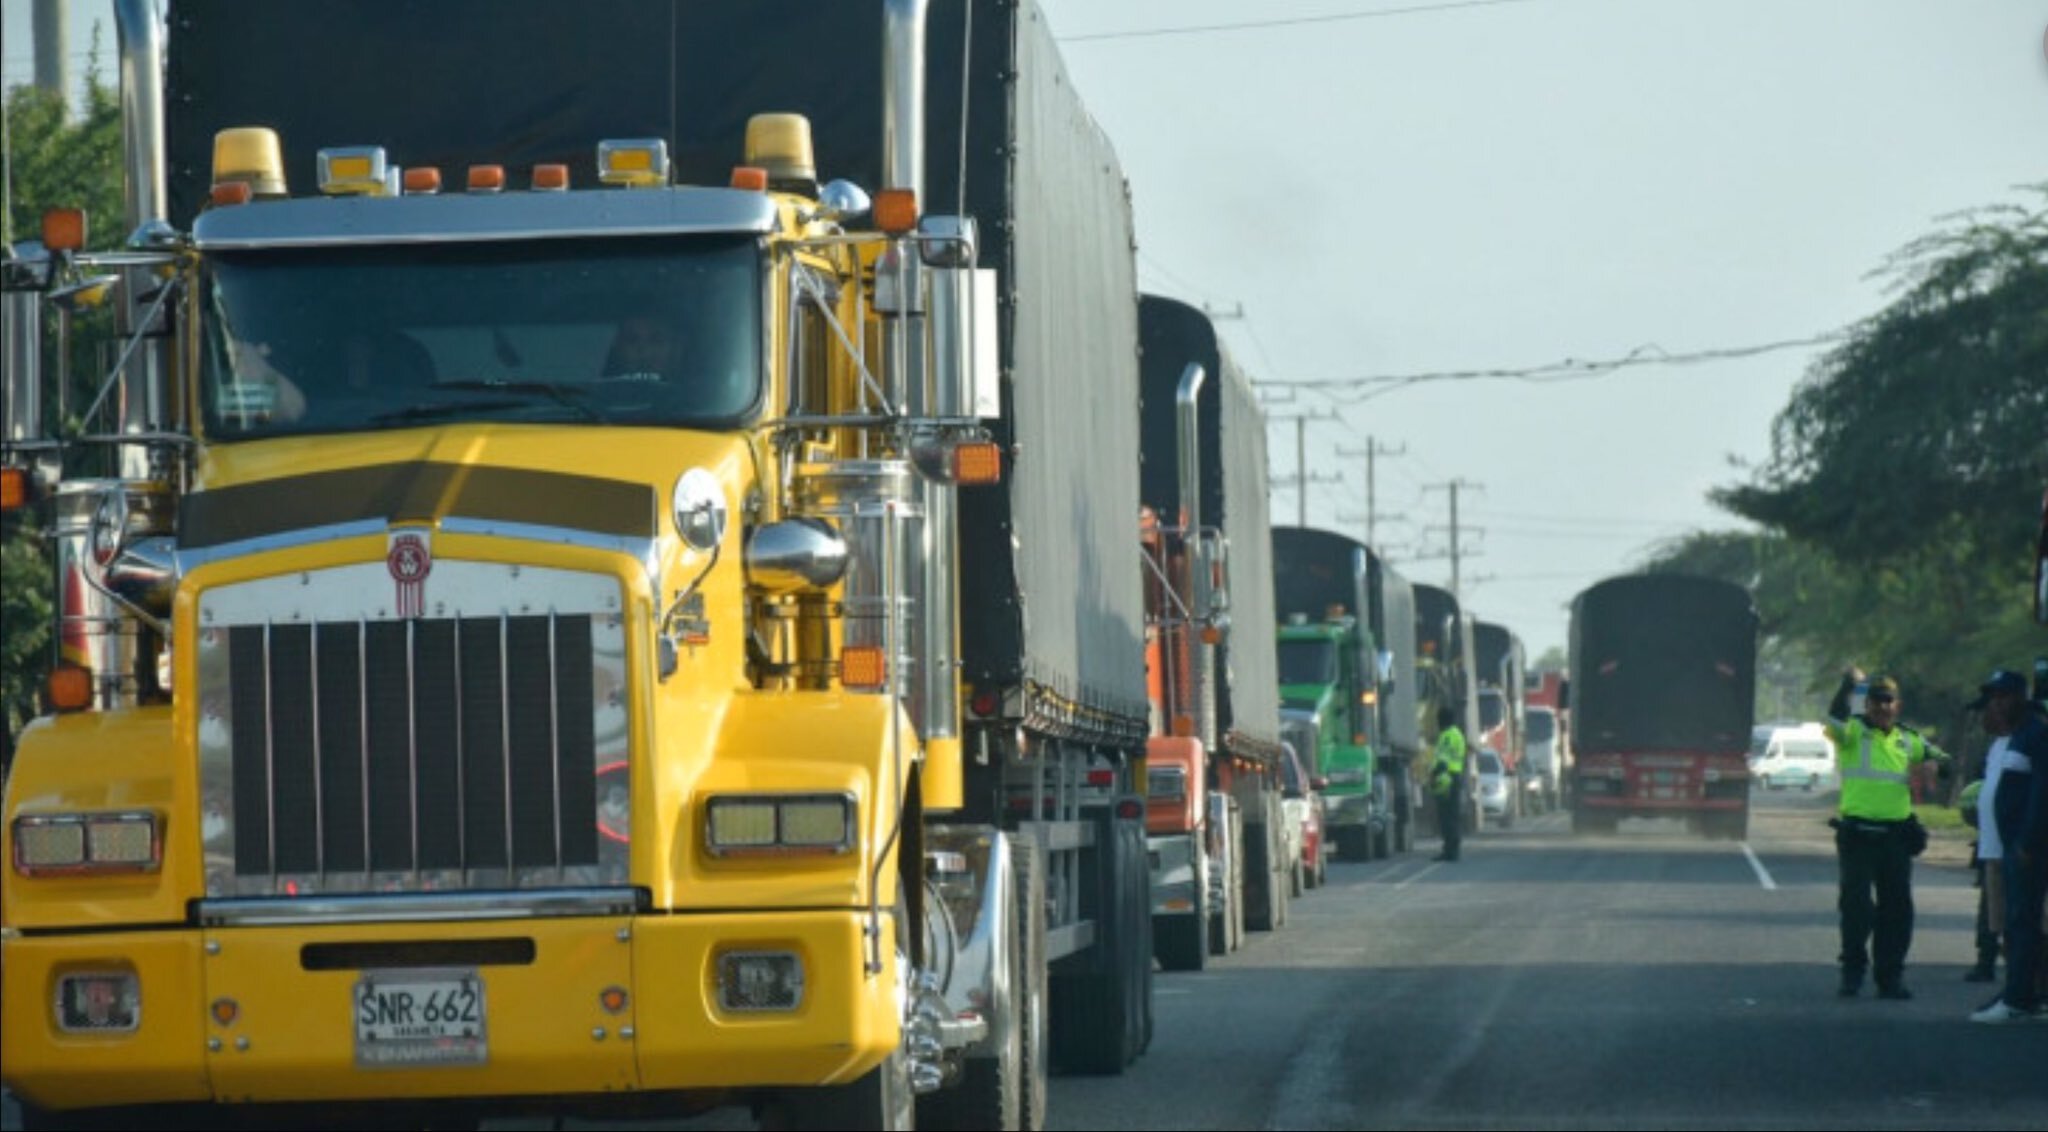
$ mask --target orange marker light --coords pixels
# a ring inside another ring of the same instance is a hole
[[[50,251],[79,251],[85,247],[88,228],[85,210],[76,208],[54,208],[45,211],[42,218],[41,232],[43,245]]]
[[[874,646],[854,646],[843,649],[841,661],[841,682],[847,688],[872,690],[881,688],[887,683],[887,670],[886,655],[882,648]]]
[[[569,167],[565,164],[556,163],[536,165],[532,171],[531,188],[537,191],[566,191],[569,186]]]
[[[53,670],[48,678],[47,693],[51,706],[58,711],[73,711],[84,710],[92,705],[92,680],[89,670],[76,664],[62,664]]]
[[[611,986],[604,989],[600,995],[600,1005],[607,1012],[615,1015],[623,1012],[627,1006],[628,998],[627,992],[621,987]]]
[[[962,485],[982,485],[998,483],[1002,477],[1001,447],[993,442],[973,442],[957,445],[954,450],[955,481]]]
[[[880,190],[873,199],[872,215],[879,229],[891,235],[905,235],[917,227],[918,209],[915,191],[910,189],[893,188]]]
[[[403,177],[403,190],[408,195],[427,195],[438,194],[442,187],[442,178],[440,170],[435,167],[417,167],[404,170]]]
[[[731,188],[750,191],[766,191],[768,187],[768,174],[765,168],[746,166],[737,166],[732,171],[730,183]]]
[[[247,182],[223,182],[212,185],[210,192],[210,201],[216,207],[234,206],[248,203],[253,197],[253,186]]]
[[[25,506],[28,500],[28,478],[26,468],[0,468],[0,511],[13,511]]]
[[[210,1004],[210,1012],[215,1022],[220,1026],[225,1027],[232,1026],[239,1016],[239,1006],[235,1000],[228,998],[220,998]]]
[[[468,168],[467,185],[469,192],[498,192],[503,190],[505,183],[505,172],[502,165],[473,165]]]

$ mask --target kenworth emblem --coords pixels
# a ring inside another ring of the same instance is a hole
[[[386,565],[396,585],[396,612],[399,617],[421,617],[424,610],[424,590],[426,578],[431,571],[432,559],[426,532],[417,530],[391,531]]]

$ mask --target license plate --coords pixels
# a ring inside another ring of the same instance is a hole
[[[380,971],[360,976],[353,996],[356,1055],[358,1066],[399,1068],[428,1066],[482,1064],[487,1061],[484,981],[473,971]]]

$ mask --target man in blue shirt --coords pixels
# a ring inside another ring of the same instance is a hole
[[[1999,669],[1986,681],[1972,707],[1984,711],[1988,721],[2011,726],[2007,758],[1994,801],[1994,813],[2004,845],[2006,980],[2001,996],[1969,1016],[1973,1022],[1996,1024],[2037,1017],[2042,1011],[2035,981],[2043,943],[2043,900],[2048,891],[2048,722],[2028,701],[2026,680],[2017,672]]]

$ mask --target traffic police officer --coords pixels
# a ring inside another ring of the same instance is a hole
[[[1829,709],[1826,731],[1835,748],[1841,786],[1839,815],[1835,821],[1839,874],[1841,996],[1858,995],[1872,960],[1879,998],[1906,999],[1912,997],[1901,978],[1911,939],[1914,915],[1911,891],[1911,860],[1924,846],[1925,832],[1911,813],[1910,769],[1928,758],[1946,762],[1950,757],[1912,729],[1899,725],[1899,688],[1893,679],[1881,676],[1869,680],[1862,713],[1851,715],[1850,696],[1861,675],[1854,668],[1846,673]]]
[[[1459,860],[1461,847],[1461,806],[1464,794],[1462,787],[1467,749],[1467,742],[1456,722],[1457,714],[1454,708],[1443,705],[1436,714],[1439,731],[1431,777],[1431,788],[1436,800],[1439,829],[1443,840],[1442,852],[1433,860],[1453,862]]]

